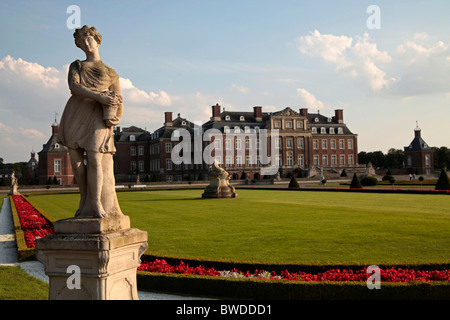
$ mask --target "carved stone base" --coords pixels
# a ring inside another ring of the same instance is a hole
[[[74,218],[57,221],[55,225],[55,233],[36,241],[36,255],[39,261],[44,264],[50,287],[49,300],[138,300],[136,278],[136,272],[140,262],[140,258],[147,248],[147,232],[129,227],[129,218],[124,216],[115,221],[106,219],[82,219]]]

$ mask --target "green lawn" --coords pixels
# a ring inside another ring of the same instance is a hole
[[[49,285],[46,283],[28,274],[19,267],[0,266],[0,300],[48,300]]]
[[[118,197],[123,212],[131,218],[132,226],[149,232],[149,252],[154,254],[211,259],[223,259],[237,261],[276,262],[384,263],[437,262],[450,261],[450,197],[445,195],[377,194],[362,193],[250,190],[238,189],[239,199],[201,199],[202,190],[191,190],[118,192]],[[30,199],[42,209],[57,219],[73,216],[79,199],[79,194],[61,194],[57,195],[31,195]]]

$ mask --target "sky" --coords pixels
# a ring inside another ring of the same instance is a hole
[[[358,151],[387,151],[391,148],[402,149],[412,141],[417,123],[424,139],[432,147],[450,146],[450,4],[449,0],[406,1],[344,0],[340,1],[258,0],[226,0],[82,1],[48,0],[44,1],[0,0],[0,156],[5,163],[29,161],[31,151],[39,152],[51,135],[51,125],[60,118],[70,94],[67,84],[68,65],[77,59],[84,60],[86,56],[73,42],[73,24],[95,26],[102,35],[100,58],[119,73],[124,103],[124,113],[120,127],[136,126],[152,132],[163,125],[165,110],[192,121],[207,121],[211,116],[211,106],[218,103],[230,111],[252,111],[254,106],[263,106],[263,112],[272,112],[289,107],[297,111],[302,108],[332,117],[335,109],[344,109],[344,120],[350,130],[358,135]],[[67,8],[76,4],[80,13],[78,21],[75,12]]]

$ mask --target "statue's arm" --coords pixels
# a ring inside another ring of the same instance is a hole
[[[109,96],[102,95],[91,90],[82,85],[81,86],[79,72],[77,66],[75,62],[70,65],[68,77],[68,82],[69,88],[73,96],[74,95],[81,96],[87,98],[95,100],[102,104],[108,105],[108,104],[112,103],[112,98],[108,97]]]

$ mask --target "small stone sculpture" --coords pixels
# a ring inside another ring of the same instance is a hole
[[[235,192],[235,188],[229,184],[230,177],[229,173],[219,166],[216,160],[209,166],[209,176],[210,184],[205,189],[203,195],[202,193],[202,198],[237,198],[238,194]]]
[[[15,195],[19,194],[18,191],[18,180],[15,176],[14,170],[11,175],[11,178],[10,191],[9,195]]]

